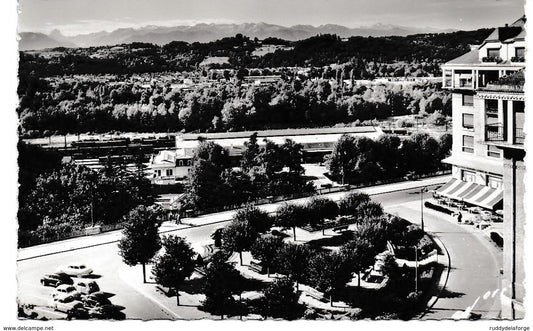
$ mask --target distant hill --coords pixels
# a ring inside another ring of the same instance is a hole
[[[334,34],[341,37],[362,36],[366,37],[397,36],[404,36],[421,33],[449,32],[453,30],[438,30],[430,28],[418,28],[379,24],[367,27],[351,28],[333,24],[322,25],[317,27],[309,25],[297,25],[289,27],[264,23],[220,24],[207,24],[203,23],[191,26],[163,27],[159,26],[148,26],[136,29],[132,28],[123,28],[108,32],[104,31],[100,32],[73,36],[63,36],[59,31],[55,30],[49,35],[39,34],[34,34],[32,41],[25,41],[19,49],[40,49],[50,47],[55,42],[57,46],[70,47],[74,46],[83,47],[112,45],[135,42],[144,42],[162,45],[172,41],[199,42],[208,42],[241,34],[254,38],[262,39],[272,37],[293,41],[305,39],[320,34]]]
[[[19,34],[20,39],[19,42],[19,50],[38,50],[47,48],[66,47],[76,47],[75,44],[67,40],[60,41],[42,33],[24,32]]]

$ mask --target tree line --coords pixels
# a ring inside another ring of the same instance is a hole
[[[48,58],[24,52],[20,53],[20,72],[24,74],[34,73],[37,77],[82,74],[125,74],[149,72],[178,71],[188,71],[196,69],[206,56],[224,56],[229,58],[229,63],[218,67],[241,68],[257,68],[291,66],[312,66],[317,67],[334,63],[344,63],[355,57],[368,61],[374,60],[383,63],[403,61],[410,63],[423,63],[427,66],[426,73],[439,74],[440,70],[437,65],[457,57],[469,51],[469,44],[480,44],[490,33],[491,29],[480,29],[473,31],[460,31],[448,33],[437,33],[419,34],[402,37],[398,36],[378,37],[363,37],[357,36],[344,39],[336,35],[324,34],[297,41],[271,40],[261,41],[238,34],[234,37],[229,37],[206,43],[189,43],[177,41],[161,46],[145,43],[122,44],[123,50],[110,52],[104,57],[92,56],[111,47],[93,47],[78,49],[57,48],[55,52],[62,52],[61,56]],[[281,50],[258,57],[252,54],[257,47],[274,42],[292,47],[291,49]]]
[[[394,135],[383,135],[375,140],[365,137],[356,137],[344,134],[336,143],[331,154],[327,156],[326,165],[330,175],[339,182],[346,183],[366,183],[381,180],[397,178],[410,174],[424,174],[446,169],[449,167],[440,161],[450,154],[452,142],[452,135],[447,133],[442,135],[437,139],[426,133],[416,133],[403,140]]]
[[[61,77],[53,80],[31,79],[24,87],[19,89],[20,102],[18,110],[20,121],[20,133],[23,137],[48,136],[54,134],[119,131],[124,132],[153,132],[182,131],[217,132],[292,127],[333,125],[340,123],[357,125],[369,120],[409,114],[423,115],[437,112],[447,115],[451,115],[451,95],[436,84],[424,83],[402,85],[390,83],[365,86],[349,82],[351,78],[343,76],[348,67],[341,67],[324,73],[317,79],[306,77],[285,77],[276,84],[260,86],[241,84],[237,82],[216,83],[210,86],[200,84],[187,89],[172,88],[170,84],[155,84],[145,87],[128,79],[113,85],[97,77],[84,81],[65,80]]]
[[[109,159],[101,170],[94,170],[72,163],[61,163],[61,159],[53,152],[47,152],[35,147],[19,143],[19,207],[18,211],[19,235],[19,245],[25,246],[46,240],[60,240],[72,233],[93,225],[110,225],[122,222],[123,218],[131,209],[140,205],[152,205],[154,201],[149,180],[143,175],[142,160],[138,158],[136,171],[127,170],[124,163],[116,163]],[[39,162],[33,159],[40,157]]]

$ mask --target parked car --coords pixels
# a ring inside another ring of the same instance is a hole
[[[54,299],[66,301],[68,299],[67,298],[71,297],[75,299],[79,299],[81,296],[74,286],[65,284],[62,284],[57,287],[51,295]]]
[[[79,277],[87,276],[93,272],[93,270],[87,267],[83,264],[71,264],[63,266],[62,266],[58,268],[58,272],[64,273],[70,276]]]
[[[63,284],[72,285],[73,281],[71,277],[64,273],[55,273],[53,274],[47,274],[43,276],[40,280],[41,284],[45,286],[51,286],[56,287]]]
[[[105,299],[101,301],[93,299],[94,298],[87,298],[82,300],[84,307],[88,309],[111,304],[111,302],[109,299]]]
[[[83,301],[85,307],[88,308],[93,308],[98,306],[109,305],[112,303],[110,301],[107,297],[104,292],[95,292],[88,295],[82,297],[82,303]]]
[[[63,312],[68,313],[68,312],[78,308],[83,308],[83,304],[81,301],[77,300],[72,296],[69,296],[65,298],[59,298],[55,297],[50,300],[49,306],[55,310]]]
[[[72,309],[67,312],[67,320],[75,319],[82,320],[88,319],[90,318],[88,310],[84,307],[77,307]]]
[[[98,285],[95,281],[78,281],[73,285],[79,293],[88,295],[89,294],[96,292],[98,292],[100,289]]]
[[[108,305],[99,306],[89,309],[89,315],[91,318],[104,319],[114,319],[121,320],[125,318],[125,314],[120,311],[124,309],[123,307],[111,304],[106,304]]]

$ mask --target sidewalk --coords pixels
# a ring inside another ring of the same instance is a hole
[[[43,256],[100,245],[112,243],[119,241],[122,235],[121,230],[117,230],[96,235],[75,238],[19,249],[18,254],[17,261],[25,260],[38,257]],[[419,180],[402,182],[391,184],[375,186],[353,190],[366,193],[371,196],[381,194],[442,184],[446,183],[449,179],[451,175],[447,175]],[[191,227],[224,222],[231,220],[236,210],[227,211],[204,215],[192,218],[186,218],[182,219],[182,224],[177,225],[176,223],[164,222],[160,229],[160,233],[164,233],[183,229]],[[337,193],[325,194],[322,196],[338,201],[349,192],[335,192]],[[282,202],[257,206],[268,212],[274,212]],[[299,198],[289,202],[303,203],[310,198]]]

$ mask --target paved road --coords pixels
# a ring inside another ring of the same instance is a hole
[[[117,241],[121,238],[121,231],[113,231],[96,235],[71,239],[57,242],[25,248],[18,251],[18,261],[80,248],[104,244]],[[437,184],[443,184],[449,179],[449,175],[422,180],[403,182],[393,184],[376,186],[362,189],[360,190],[366,193],[377,199],[377,201],[390,203],[387,199],[381,200],[380,195],[404,191],[412,188],[425,186],[431,189]],[[163,232],[167,232],[177,228],[185,228],[189,226],[196,226],[208,224],[216,222],[223,222],[231,219],[236,211],[225,211],[201,216],[193,218],[187,218],[182,221],[189,225],[182,225],[178,226],[171,224],[165,224],[161,230]],[[262,209],[268,212],[272,212],[284,202],[281,202],[258,206]],[[326,194],[322,195],[337,201],[344,196],[347,192],[337,192],[339,193]],[[303,198],[294,200],[290,202],[303,203],[310,198]],[[403,194],[396,194],[396,199],[400,198]]]
[[[431,319],[451,318],[454,314],[474,304],[473,311],[481,313],[485,316],[497,315],[499,293],[493,292],[499,288],[499,263],[502,253],[492,246],[483,238],[470,232],[464,227],[442,219],[442,214],[426,210],[425,215],[426,230],[437,234],[448,248],[453,265],[444,295],[424,318]],[[119,233],[101,237],[96,236],[78,240],[102,241],[102,244],[34,258],[27,254],[26,259],[19,259],[18,264],[19,298],[20,302],[32,302],[38,304],[44,303],[52,289],[42,287],[37,281],[45,273],[54,271],[59,265],[73,261],[81,261],[93,268],[100,277],[96,280],[104,291],[116,294],[111,299],[113,303],[127,307],[125,311],[127,318],[146,319],[157,318],[166,319],[170,318],[167,312],[155,305],[148,299],[143,297],[136,291],[120,279],[118,271],[124,266],[117,252],[116,242],[106,244],[101,238],[118,239]],[[387,193],[374,192],[373,199],[382,203],[387,211],[392,212],[415,222],[420,219],[419,189],[412,189]],[[185,237],[197,247],[211,242],[210,235],[216,228],[225,224],[224,219],[230,218],[232,214],[227,212],[218,215],[206,216],[222,222],[200,226],[183,228],[167,232]],[[54,249],[66,249],[80,241],[73,240],[58,246],[53,244]],[[195,222],[202,222],[198,218]]]
[[[451,268],[446,286],[437,302],[423,317],[423,319],[461,318],[462,312],[470,307],[472,312],[481,314],[483,319],[498,318],[500,307],[499,301],[500,289],[500,270],[502,263],[502,251],[484,237],[480,230],[476,230],[471,226],[457,224],[451,216],[444,216],[440,213],[425,208],[424,215],[425,229],[441,239],[449,252],[451,263]],[[419,200],[398,205],[389,205],[386,210],[419,224],[420,218],[420,205]]]
[[[119,255],[116,242],[110,243],[43,256],[18,261],[18,281],[19,286],[18,297],[21,303],[33,303],[39,305],[45,305],[52,290],[51,288],[40,286],[39,279],[43,274],[55,271],[58,266],[70,262],[82,262],[94,269],[95,273],[101,277],[95,279],[103,291],[115,294],[110,300],[115,304],[124,306],[127,318],[142,319],[149,319],[154,318],[169,319],[170,317],[167,312],[155,305],[147,298],[142,297],[139,293],[122,281],[118,271],[124,266]],[[226,222],[179,229],[168,233],[170,233],[185,237],[197,247],[203,244],[211,243],[210,234],[218,227],[223,226]],[[418,196],[403,192],[395,192],[393,193],[374,195],[374,199],[384,204],[399,204],[419,198]],[[65,244],[61,247],[68,247],[70,244]]]

